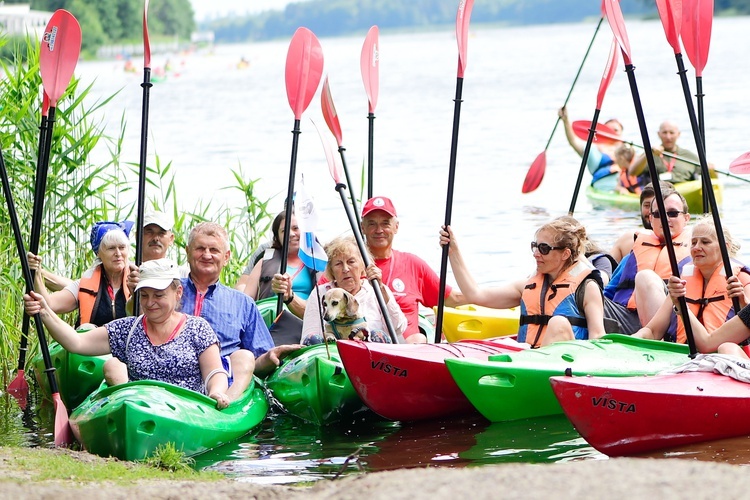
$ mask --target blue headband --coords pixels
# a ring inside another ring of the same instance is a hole
[[[107,221],[103,221],[95,223],[91,230],[90,241],[94,253],[98,253],[101,242],[106,233],[112,230],[119,230],[123,231],[125,235],[129,237],[131,230],[135,223],[127,220],[119,223]]]

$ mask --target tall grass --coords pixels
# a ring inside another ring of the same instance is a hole
[[[89,245],[89,231],[95,221],[135,219],[135,204],[118,205],[119,194],[135,189],[138,181],[138,165],[120,163],[126,124],[122,119],[116,137],[106,135],[100,118],[113,96],[90,103],[88,97],[94,84],[84,87],[75,77],[58,103],[50,158],[40,250],[46,267],[63,276],[78,277],[90,266],[94,258]],[[39,49],[37,41],[27,41],[23,55],[15,51],[12,59],[0,59],[4,77],[0,82],[0,141],[24,242],[28,244],[35,184],[42,89],[39,67]],[[171,163],[163,164],[157,155],[153,164],[147,166],[147,184],[152,195],[148,202],[153,208],[171,212],[175,221],[176,248],[171,256],[181,263],[185,263],[185,239],[190,228],[200,221],[213,220],[228,228],[233,259],[222,275],[222,281],[231,285],[236,281],[249,255],[270,227],[271,217],[267,210],[268,200],[258,200],[254,189],[257,180],[245,180],[241,170],[234,172],[238,184],[227,189],[239,189],[245,193],[246,207],[235,208],[200,202],[192,211],[180,212]],[[0,211],[0,380],[3,388],[7,386],[18,356],[24,285],[20,263],[4,199]],[[108,150],[106,163],[93,163],[91,153],[95,148]],[[39,349],[33,332],[29,340],[28,360]]]

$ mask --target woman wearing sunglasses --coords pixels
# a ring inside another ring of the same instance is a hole
[[[454,275],[461,290],[468,302],[483,306],[502,309],[521,306],[521,324],[518,335],[518,342],[527,342],[533,347],[538,347],[562,340],[597,338],[608,332],[619,332],[619,325],[614,321],[605,318],[605,299],[602,294],[600,275],[584,256],[584,247],[587,240],[585,228],[572,217],[565,216],[555,219],[539,228],[530,247],[536,263],[536,273],[529,278],[515,281],[495,287],[479,287],[470,273],[463,259],[450,225],[440,231],[440,245],[449,244],[449,258]]]
[[[693,227],[690,248],[691,260],[683,266],[680,278],[675,277],[671,278],[668,286],[670,293],[650,322],[635,334],[638,337],[682,343],[686,343],[685,329],[681,317],[674,313],[673,304],[680,296],[684,296],[690,310],[707,332],[711,333],[735,316],[732,298],[737,297],[742,308],[750,302],[750,269],[734,259],[740,246],[724,227],[724,237],[729,255],[732,260],[733,275],[728,278],[726,276],[716,230],[712,217],[702,217]]]

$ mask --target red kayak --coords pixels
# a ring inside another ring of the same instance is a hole
[[[583,438],[599,451],[610,456],[630,455],[683,445],[740,436],[750,435],[750,385],[726,376],[709,372],[693,372],[664,375],[617,378],[599,377],[551,377],[552,388],[566,415]]]
[[[527,347],[509,338],[492,340],[466,340],[453,343],[429,344],[385,344],[346,340],[337,341],[338,351],[349,379],[362,400],[368,407],[380,415],[391,420],[410,421],[471,414],[477,412],[460,390],[449,373],[444,362],[445,358],[469,358],[486,360],[491,355],[518,351]]]

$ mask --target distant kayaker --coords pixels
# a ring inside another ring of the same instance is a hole
[[[613,300],[619,313],[618,321],[627,327],[624,333],[633,334],[651,320],[663,302],[666,295],[665,282],[673,274],[665,245],[664,234],[655,199],[651,204],[650,220],[654,232],[638,234],[631,251],[619,264],[604,292],[605,296]],[[675,189],[662,190],[673,247],[679,266],[688,261],[689,253],[690,231],[687,224],[690,219],[687,203],[682,195]]]
[[[127,372],[105,372],[105,379],[110,386],[137,380],[156,380],[170,383],[206,394],[217,402],[217,408],[225,408],[229,403],[228,388],[228,375],[222,365],[217,335],[203,318],[187,315],[176,311],[183,292],[177,265],[168,259],[146,261],[140,268],[141,280],[136,288],[144,311],[143,316],[122,318],[80,334],[57,316],[43,296],[34,292],[23,296],[28,315],[40,314],[49,333],[69,352],[92,356],[111,354],[127,366]]]
[[[273,238],[271,247],[267,249],[257,263],[249,262],[234,288],[243,292],[257,301],[282,293],[284,297],[284,302],[292,313],[301,318],[304,317],[307,299],[317,281],[315,271],[305,266],[299,256],[300,240],[300,231],[296,221],[296,217],[292,216],[291,230],[287,260],[287,267],[284,273],[280,273],[281,257],[281,251],[283,247],[285,211],[281,211],[275,218],[272,224],[272,230]]]
[[[700,171],[699,159],[696,154],[676,145],[681,133],[677,125],[669,120],[660,124],[658,134],[661,144],[652,148],[657,172],[661,175],[669,172],[671,176],[668,180],[674,184],[694,180],[699,177]],[[646,183],[651,181],[647,165],[646,154],[641,154],[634,161],[629,170],[629,174],[633,176],[641,176]],[[666,153],[679,157],[679,159],[664,154]]]
[[[376,279],[380,281],[380,286],[390,320],[395,330],[395,335],[401,338],[407,327],[407,320],[389,288],[383,282],[381,269],[372,263],[367,269],[355,240],[352,236],[335,238],[325,246],[328,261],[326,265],[325,275],[327,282],[318,286],[312,293],[315,303],[319,304],[327,291],[335,287],[342,288],[351,294],[357,300],[359,313],[365,320],[370,342],[390,343],[391,340],[374,291],[369,280]],[[304,317],[301,342],[306,345],[323,343],[323,327],[320,308],[311,306],[306,309]]]
[[[64,289],[48,294],[44,285],[43,272],[35,272],[35,288],[43,297],[53,312],[60,314],[79,310],[76,326],[101,326],[115,319],[127,316],[126,303],[130,296],[130,291],[127,286],[127,272],[129,268],[128,256],[130,247],[129,234],[133,225],[132,221],[125,221],[120,223],[107,221],[94,223],[90,236],[91,247],[96,256],[94,263],[83,275],[80,279],[70,282]],[[28,259],[31,269],[42,270],[41,257],[28,253]]]
[[[408,324],[404,337],[407,343],[426,343],[428,338],[419,331],[419,304],[430,308],[438,305],[439,291],[439,277],[424,260],[413,254],[392,249],[394,237],[398,233],[399,223],[395,207],[390,199],[382,196],[377,196],[368,200],[362,208],[362,231],[368,248],[374,259],[374,263],[382,272],[384,283],[393,293],[399,306],[407,318]],[[455,307],[466,303],[461,291],[446,285],[445,294],[445,306]]]
[[[692,228],[691,244],[690,248],[691,260],[683,266],[680,278],[670,278],[669,287],[670,293],[650,322],[635,335],[642,338],[661,339],[686,344],[686,335],[681,316],[675,315],[672,301],[684,296],[691,311],[710,334],[735,315],[731,298],[738,297],[741,308],[750,303],[750,269],[735,259],[740,246],[727,230],[723,228],[728,254],[732,260],[733,275],[727,278],[725,272],[715,225],[712,217],[706,216],[699,220]]]
[[[587,159],[587,167],[592,176],[591,185],[600,191],[614,191],[618,184],[617,175],[620,171],[615,158],[615,151],[623,142],[615,141],[610,143],[596,144],[596,148],[590,149]],[[585,150],[585,143],[575,135],[567,113],[567,109],[563,107],[558,110],[558,115],[561,119],[565,129],[566,137],[571,147],[582,157]],[[623,126],[619,120],[613,118],[606,121],[605,125],[609,126],[617,136],[622,136]]]
[[[449,244],[449,259],[455,277],[467,301],[482,306],[501,309],[521,306],[521,323],[517,340],[538,347],[562,340],[598,338],[608,332],[619,332],[620,328],[607,312],[599,273],[584,256],[584,246],[587,239],[585,228],[574,218],[565,215],[543,225],[537,231],[530,247],[536,263],[536,271],[531,277],[492,287],[482,287],[477,284],[464,261],[451,228],[445,226],[440,232],[440,245]]]

